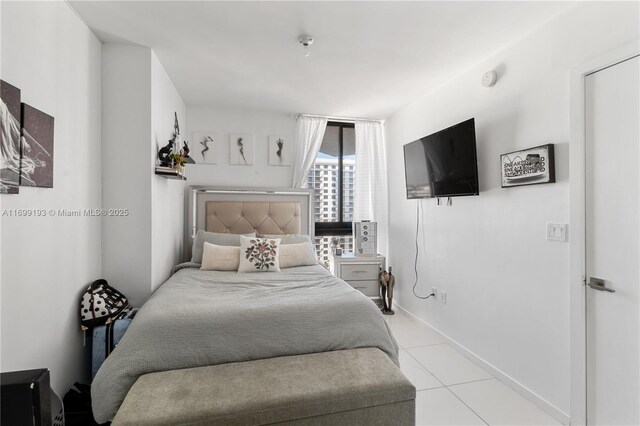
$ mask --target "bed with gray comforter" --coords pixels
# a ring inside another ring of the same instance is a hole
[[[343,281],[336,278],[320,265],[284,269],[280,272],[250,273],[200,271],[197,264],[183,264],[171,278],[158,289],[139,311],[121,341],[99,370],[92,384],[93,413],[97,422],[101,423],[112,419],[132,386],[141,375],[153,372],[301,354],[369,347],[377,347],[385,353],[397,364],[398,348],[380,311],[372,301]]]

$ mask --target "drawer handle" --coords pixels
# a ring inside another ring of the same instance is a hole
[[[352,271],[352,273],[366,273],[369,271],[361,270],[355,270],[357,271]]]

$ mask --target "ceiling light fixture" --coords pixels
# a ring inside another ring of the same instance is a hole
[[[313,44],[313,40],[314,41],[312,37],[308,35],[300,35],[298,39],[299,43],[302,44],[304,51],[304,55],[305,57],[309,57],[311,52],[310,51],[310,45]]]

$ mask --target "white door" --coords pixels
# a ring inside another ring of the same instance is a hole
[[[640,425],[640,419],[640,250],[640,212],[639,208],[640,190],[640,65],[640,60],[637,56],[587,76],[585,89],[586,139],[586,277],[588,285],[586,289],[587,391],[587,423],[594,425]]]

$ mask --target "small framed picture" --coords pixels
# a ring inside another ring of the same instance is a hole
[[[501,155],[501,185],[503,188],[515,186],[550,183],[555,183],[555,171],[554,148],[553,143]]]
[[[287,136],[269,136],[269,165],[274,166],[291,166],[291,147],[290,138]]]
[[[254,161],[253,134],[248,134],[239,133],[235,134],[230,134],[230,164],[235,165],[253,165]]]
[[[189,145],[191,150],[190,155],[197,164],[217,164],[218,162],[217,153],[220,142],[220,138],[218,134],[214,132],[204,131],[193,132],[193,139]]]

